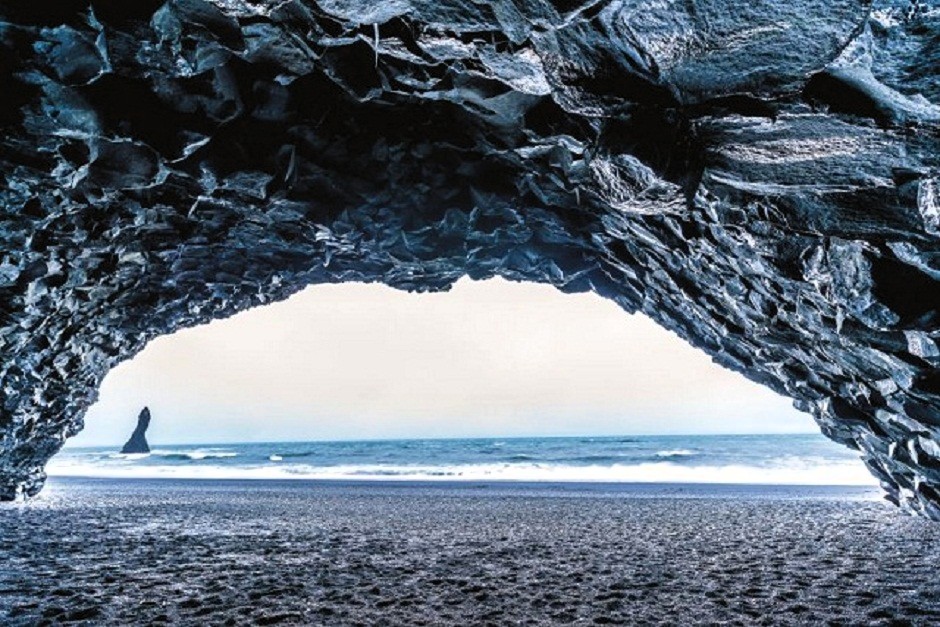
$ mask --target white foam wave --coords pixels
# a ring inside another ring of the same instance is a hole
[[[657,452],[656,456],[661,458],[678,457],[691,456],[695,454],[693,451],[686,449],[673,449],[669,450],[662,450]]]
[[[230,458],[238,456],[237,452],[221,449],[199,449],[183,450],[161,449],[155,449],[148,453],[111,453],[107,455],[108,458],[113,459],[132,461],[144,459],[151,457],[159,457],[180,459],[199,460],[217,458]]]
[[[61,476],[202,479],[297,479],[385,481],[485,481],[620,483],[688,483],[794,485],[878,485],[860,462],[850,461],[807,465],[804,461],[791,459],[774,466],[727,465],[721,466],[681,465],[670,462],[654,462],[629,465],[582,466],[527,463],[454,465],[450,466],[410,465],[354,465],[316,466],[304,464],[212,465],[188,466],[113,464],[91,464],[78,461],[53,459],[46,469],[51,476]]]
[[[173,458],[184,458],[192,460],[198,460],[218,458],[228,458],[237,457],[239,453],[223,449],[201,448],[199,449],[180,450],[166,449],[155,449],[151,451],[151,456]]]

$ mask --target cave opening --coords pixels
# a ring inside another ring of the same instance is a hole
[[[48,465],[51,476],[376,478],[679,482],[874,483],[855,454],[824,439],[810,416],[793,409],[790,400],[713,363],[709,357],[642,315],[626,316],[616,304],[592,294],[565,295],[545,284],[461,280],[447,293],[414,294],[363,283],[313,286],[281,302],[155,339],[139,355],[115,367],[102,383],[100,400],[86,413],[84,427]],[[146,405],[156,416],[150,434],[151,456],[115,455],[141,407]],[[407,458],[384,449],[396,441],[435,451],[431,459]],[[469,459],[457,441],[474,441],[487,455]]]

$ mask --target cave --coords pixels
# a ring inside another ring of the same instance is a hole
[[[630,312],[643,312],[729,368],[792,398],[831,439],[858,450],[890,500],[909,511],[940,520],[940,179],[940,82],[925,68],[940,61],[940,48],[924,22],[940,23],[938,13],[904,0],[750,3],[527,0],[442,1],[281,0],[51,1],[0,6],[0,239],[0,500],[36,495],[45,483],[44,465],[81,426],[105,373],[158,336],[285,298],[311,284],[374,281],[411,291],[445,290],[463,276],[547,283],[565,292],[594,292]]]

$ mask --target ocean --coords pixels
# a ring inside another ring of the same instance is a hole
[[[151,454],[122,455],[117,447],[64,448],[46,467],[50,476],[118,477],[197,479],[288,479],[410,481],[651,483],[705,483],[799,485],[877,485],[856,453],[819,435],[806,435],[735,435],[433,439],[365,441],[250,443],[152,446]]]

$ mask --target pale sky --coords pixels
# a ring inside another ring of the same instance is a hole
[[[793,409],[789,400],[711,362],[710,358],[641,315],[629,315],[614,304],[592,294],[566,295],[544,285],[462,279],[449,293],[409,294],[379,285],[349,284],[313,286],[285,301],[154,340],[135,358],[116,367],[104,381],[99,402],[86,414],[86,430],[68,442],[70,446],[121,444],[129,436],[141,408],[147,404],[154,415],[148,437],[152,444],[393,438],[732,433],[818,433],[812,418]]]

